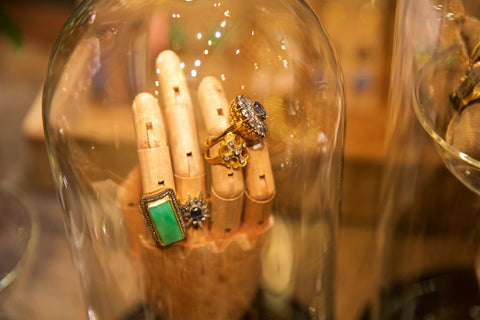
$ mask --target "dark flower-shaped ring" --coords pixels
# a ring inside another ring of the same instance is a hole
[[[203,223],[205,223],[207,218],[209,218],[207,200],[203,198],[203,193],[200,193],[199,197],[192,198],[189,194],[189,200],[181,204],[183,215],[185,222],[187,228],[191,226],[195,228],[203,228]]]

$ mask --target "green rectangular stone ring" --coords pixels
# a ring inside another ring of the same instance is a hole
[[[163,188],[158,191],[143,196],[140,201],[140,205],[144,220],[150,231],[157,246],[163,247],[185,239],[186,233],[182,214],[174,190],[170,188]]]

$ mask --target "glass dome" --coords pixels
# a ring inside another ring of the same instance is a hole
[[[341,195],[341,177],[344,137],[344,97],[342,79],[328,40],[316,17],[304,3],[292,0],[258,1],[218,0],[101,0],[82,2],[65,25],[53,50],[43,97],[44,127],[52,169],[64,215],[64,220],[88,315],[92,319],[238,319],[333,318],[335,240]]]
[[[478,122],[475,117],[478,101],[468,96],[478,84],[475,77],[478,60],[476,56],[480,31],[479,1],[472,0],[402,0],[397,2],[397,16],[390,87],[387,150],[382,180],[382,195],[380,203],[380,217],[377,244],[377,285],[372,308],[373,319],[477,319],[480,297],[478,272],[479,250],[478,231],[480,207],[478,163]]]

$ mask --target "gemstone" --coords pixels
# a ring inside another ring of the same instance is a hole
[[[241,108],[242,106],[242,108],[246,106],[246,97],[242,95],[238,95],[240,96],[237,96],[237,103]]]
[[[181,205],[183,214],[186,218],[187,223],[187,227],[193,226],[195,228],[199,228],[197,227],[203,228],[202,220],[203,222],[209,217],[207,205],[205,199],[203,199],[203,194],[202,191],[197,199],[197,197],[193,198],[189,195],[189,200],[185,202]]]
[[[146,205],[152,224],[158,236],[158,239],[162,247],[184,239],[185,237],[182,227],[177,215],[177,210],[171,195],[165,194],[161,198]]]
[[[249,118],[250,116],[250,114],[248,110],[244,108],[241,110],[242,115],[244,116],[242,117]]]
[[[255,119],[253,118],[251,118],[248,122],[249,125],[253,128],[255,127],[256,123]]]
[[[203,212],[201,208],[199,207],[193,207],[190,211],[190,216],[195,220],[199,220],[203,218]]]
[[[259,102],[255,101],[254,105],[255,109],[255,112],[259,115],[261,119],[265,120],[267,117],[266,112],[262,105]]]

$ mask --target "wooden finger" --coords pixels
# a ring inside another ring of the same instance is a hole
[[[173,189],[175,188],[169,149],[167,143],[166,134],[163,122],[163,118],[156,100],[150,93],[141,93],[136,96],[133,105],[134,119],[140,170],[141,172],[143,193],[150,193],[155,191],[162,187],[169,187]]]
[[[185,77],[178,57],[173,51],[167,50],[159,54],[156,63],[158,80],[161,91],[168,131],[169,142],[172,152],[172,158],[174,173],[177,189],[177,196],[182,200],[186,200],[190,196],[197,197],[201,191],[205,196],[205,174],[203,162],[203,156],[200,149],[197,131],[194,116],[194,112]]]
[[[227,234],[235,231],[239,229],[241,223],[243,204],[244,185],[243,178],[243,173],[241,168],[236,169],[228,168],[222,165],[211,165],[212,185],[212,195],[211,230],[212,234]],[[228,117],[228,108],[229,104],[226,98],[220,81],[213,77],[206,77],[201,82],[198,89],[198,94],[199,102],[209,138],[219,135],[222,132],[229,126]],[[218,145],[214,145],[209,150],[210,154],[215,155],[218,151]]]
[[[271,211],[272,202],[275,195],[275,187],[268,149],[266,141],[262,141],[249,149],[249,159],[248,164],[244,169],[246,189],[246,195],[244,215],[244,224],[248,224],[257,225],[265,223],[267,221]]]

